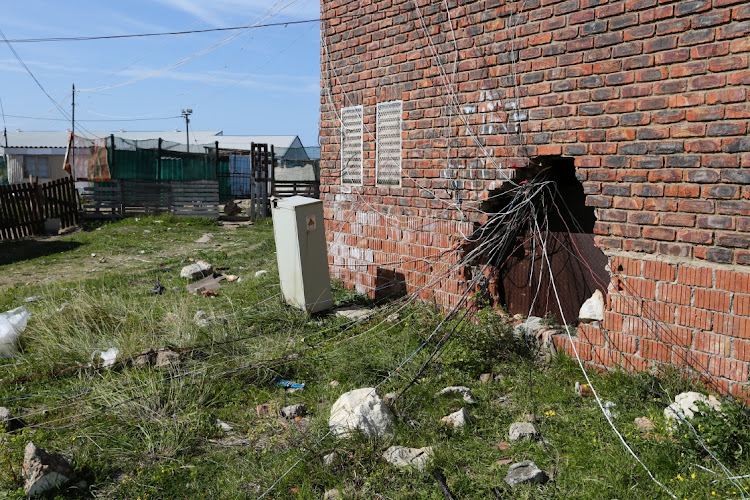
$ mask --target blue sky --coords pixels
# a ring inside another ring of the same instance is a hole
[[[13,43],[13,47],[51,96],[69,114],[71,105],[71,84],[76,84],[76,123],[84,130],[184,130],[185,124],[179,112],[184,108],[193,108],[190,129],[223,130],[226,135],[299,135],[305,145],[316,146],[319,111],[319,23],[307,23],[278,27],[165,37],[45,43]],[[93,1],[25,0],[6,4],[0,19],[0,28],[8,39],[107,35],[186,30],[310,19],[319,17],[319,0],[159,0]],[[8,130],[62,130],[71,126],[17,61],[6,44],[0,42],[0,92]],[[152,121],[86,121],[91,120],[145,118],[172,118]]]

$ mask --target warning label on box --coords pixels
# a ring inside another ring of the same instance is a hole
[[[314,215],[308,215],[307,217],[306,215],[306,219],[307,231],[311,231],[316,229],[316,216]]]

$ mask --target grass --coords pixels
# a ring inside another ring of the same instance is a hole
[[[264,498],[320,498],[325,490],[338,487],[346,498],[443,499],[430,471],[440,468],[456,498],[661,498],[667,495],[621,445],[593,399],[576,396],[573,385],[584,380],[575,360],[560,355],[545,367],[509,334],[511,325],[485,310],[471,323],[450,322],[419,351],[443,317],[427,305],[409,304],[388,320],[395,306],[383,306],[372,320],[358,325],[328,314],[310,317],[284,306],[279,295],[271,222],[231,230],[212,221],[159,217],[90,226],[84,231],[52,240],[2,243],[0,310],[26,305],[33,315],[22,337],[22,355],[0,361],[0,402],[32,426],[0,437],[0,498],[23,498],[20,469],[25,442],[73,455],[78,476],[71,485],[51,495],[60,498],[256,498],[280,478],[278,485]],[[689,436],[667,434],[661,401],[653,401],[654,377],[591,373],[602,398],[617,403],[615,423],[644,464],[680,498],[738,498],[737,486],[722,480],[719,468]],[[394,405],[397,421],[394,436],[372,442],[360,437],[338,441],[326,435],[330,406],[344,391],[381,384],[379,394],[401,391],[415,378],[415,382]],[[192,259],[204,259],[242,278],[241,282],[225,283],[213,299],[188,294],[178,271]],[[393,468],[379,457],[389,445],[435,446],[435,458],[426,472]],[[542,486],[504,487],[505,459],[535,461],[555,479]],[[463,432],[441,426],[440,418],[465,405],[461,400],[434,394],[447,385],[467,385],[478,401],[467,407],[474,420]],[[515,443],[506,452],[495,445],[507,439],[508,426],[533,412],[548,446],[532,442]],[[178,349],[183,363],[167,369],[134,366],[133,356],[160,349]],[[706,436],[750,446],[747,430],[738,416],[729,435],[707,430]],[[308,406],[308,424],[281,419],[278,408],[301,402]],[[93,356],[111,347],[120,349],[119,362],[109,370],[90,365]],[[722,455],[735,473],[747,470],[750,458],[735,447]],[[335,284],[335,303],[376,305]],[[681,378],[667,375],[657,382],[673,395],[689,387]],[[643,437],[632,421],[647,415],[658,425],[653,435]],[[420,370],[444,332],[456,332],[433,362]],[[290,392],[273,384],[275,376],[306,383],[304,391]],[[204,327],[193,322],[199,309],[215,319]],[[149,293],[157,278],[167,288],[163,296]],[[325,466],[321,457],[335,451],[339,458],[333,466]],[[477,379],[485,371],[499,376],[486,385]],[[233,427],[229,432],[217,428],[217,418]],[[209,243],[194,242],[206,232],[213,235]],[[271,271],[257,279],[253,274],[262,268]],[[29,296],[44,296],[39,301],[23,303]],[[269,411],[259,415],[258,406],[266,404]]]

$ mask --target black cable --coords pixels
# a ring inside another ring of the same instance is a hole
[[[69,37],[30,38],[20,39],[6,39],[6,43],[32,43],[55,42],[80,41],[102,40],[151,37],[162,36],[168,36],[192,34],[213,32],[232,31],[269,27],[293,25],[307,23],[320,22],[320,19],[308,19],[306,20],[290,21],[252,25],[204,29],[166,32],[158,32],[134,34]]]

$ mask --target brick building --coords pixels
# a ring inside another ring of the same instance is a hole
[[[606,281],[594,286],[606,292],[604,320],[579,326],[576,342],[580,356],[592,364],[644,370],[655,362],[689,366],[710,377],[717,389],[738,394],[747,388],[750,360],[750,87],[750,2],[743,0],[416,0],[321,1],[321,173],[332,273],[363,292],[374,294],[402,286],[444,306],[454,306],[465,291],[472,270],[456,266],[471,234],[486,222],[494,199],[509,183],[518,183],[546,165],[557,171],[571,170],[560,184],[595,216],[579,242],[604,258],[599,268]],[[493,290],[500,303],[517,295]],[[558,338],[559,347],[570,349],[565,338]]]

